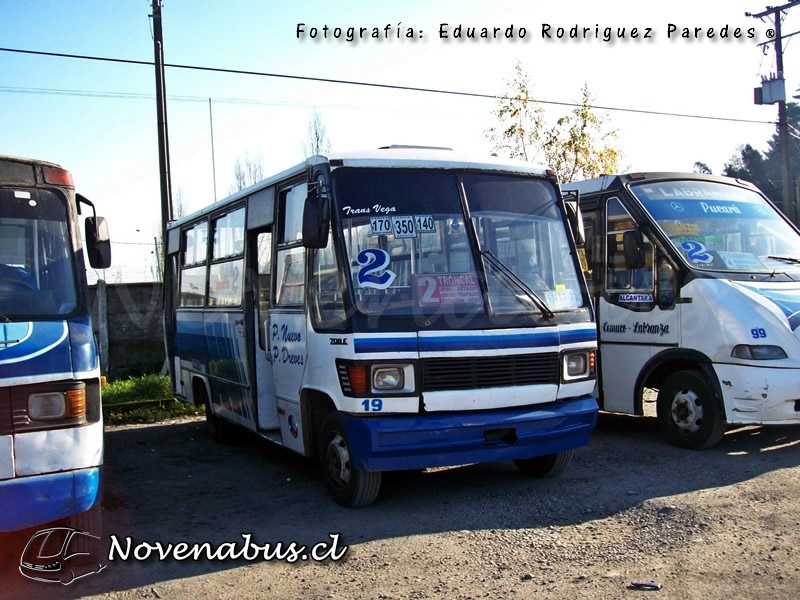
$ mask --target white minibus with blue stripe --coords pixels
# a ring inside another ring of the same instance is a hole
[[[230,439],[241,427],[306,456],[317,456],[334,501],[350,507],[372,503],[378,495],[382,472],[512,459],[528,475],[553,475],[567,467],[574,448],[586,444],[596,423],[595,372],[596,327],[569,220],[577,208],[564,205],[555,173],[529,164],[465,156],[447,149],[390,147],[367,152],[317,156],[170,225],[167,242],[165,331],[176,396],[205,407],[209,428],[216,439]]]
[[[94,212],[93,204],[75,192],[71,173],[53,163],[0,155],[0,532],[11,532],[62,519],[99,537],[99,509],[103,455],[103,429],[100,386],[100,367],[90,317],[80,220],[81,204]],[[102,269],[110,266],[110,246],[104,219],[93,215],[85,219],[86,248],[91,266]]]
[[[728,425],[800,424],[800,235],[797,228],[756,187],[743,181],[709,175],[674,173],[636,173],[605,176],[564,186],[579,193],[586,234],[586,255],[596,302],[599,341],[599,400],[605,411],[644,415],[647,397],[655,399],[658,425],[667,439],[678,446],[695,449],[711,447],[723,438]]]

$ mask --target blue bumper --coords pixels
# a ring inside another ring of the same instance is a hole
[[[0,531],[12,531],[38,525],[87,511],[95,505],[100,498],[100,488],[101,472],[100,466],[74,471],[16,478],[0,482]]]
[[[413,469],[525,458],[556,453],[587,444],[597,421],[598,407],[594,396],[585,396],[573,400],[520,408],[473,412],[441,413],[427,415],[372,417],[344,416],[353,460],[357,468],[373,471]]]

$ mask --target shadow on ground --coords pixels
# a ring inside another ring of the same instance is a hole
[[[727,486],[800,463],[800,429],[784,427],[748,427],[729,431],[719,445],[707,451],[686,451],[669,446],[659,437],[655,419],[603,414],[590,445],[578,451],[570,468],[558,478],[538,480],[523,477],[509,461],[416,473],[387,473],[379,500],[372,506],[350,511],[334,504],[326,494],[315,462],[249,436],[231,446],[214,444],[200,420],[107,430],[103,536],[114,536],[123,546],[130,535],[132,547],[142,543],[242,543],[242,533],[251,533],[255,544],[299,542],[308,545],[330,540],[329,533],[340,533],[342,544],[354,545],[368,541],[449,531],[543,527],[575,524],[615,515],[647,500],[704,489]],[[19,553],[32,532],[2,537],[2,583],[11,596],[70,597],[156,585],[163,581],[240,567],[242,562],[132,560],[111,562],[103,572],[66,586],[29,582],[18,573]]]

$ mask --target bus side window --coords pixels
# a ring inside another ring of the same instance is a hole
[[[181,262],[181,275],[179,303],[181,307],[199,307],[204,306],[206,293],[206,264],[208,240],[208,223],[204,221],[183,232],[183,248]]]
[[[305,278],[305,248],[299,247],[291,249],[278,251],[276,294],[276,305],[283,306],[303,306],[303,301]]]
[[[331,328],[340,329],[345,323],[345,312],[337,262],[331,235],[329,234],[328,245],[323,249],[317,250],[314,256],[311,286],[311,313],[315,324],[322,328]]]
[[[625,232],[635,230],[638,226],[621,203],[618,198],[614,197],[608,200],[606,214],[607,221],[606,236],[606,274],[605,289],[619,291],[647,290],[651,292],[654,288],[654,276],[653,245],[647,237],[643,236],[644,245],[645,263],[643,267],[635,269],[629,269],[626,263],[625,258],[623,241]]]
[[[268,316],[270,302],[271,282],[272,248],[272,236],[271,232],[258,233],[257,240],[257,300],[259,331],[259,345],[262,349],[266,349],[263,326]]]
[[[305,268],[306,250],[302,243],[302,218],[307,190],[307,186],[304,182],[282,190],[279,194],[279,214],[278,219],[280,226],[276,259],[276,271],[275,304],[279,306],[300,306],[304,305],[305,279]]]

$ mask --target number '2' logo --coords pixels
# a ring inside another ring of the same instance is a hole
[[[687,252],[688,259],[693,263],[700,263],[707,264],[713,262],[713,256],[705,252],[706,250],[704,245],[695,241],[685,241],[681,244],[681,248]]]
[[[357,278],[360,287],[381,289],[385,289],[389,287],[396,277],[394,272],[385,268],[389,265],[390,259],[389,253],[381,249],[370,248],[361,251],[357,256],[357,261],[361,268],[358,273]],[[386,270],[380,275],[375,275],[374,272],[386,269]]]

